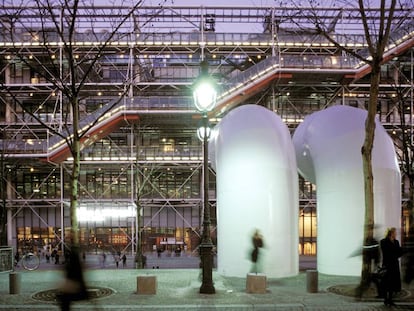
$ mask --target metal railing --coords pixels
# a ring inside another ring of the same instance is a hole
[[[13,250],[12,247],[6,247],[0,246],[0,273],[9,272],[14,270]]]

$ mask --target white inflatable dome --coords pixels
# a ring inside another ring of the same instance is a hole
[[[365,121],[367,114],[366,110],[344,106],[335,106],[315,113],[305,118],[303,123],[295,130],[293,138],[299,171],[302,176],[317,186],[317,266],[320,273],[339,275],[361,275],[362,256],[352,256],[363,244],[364,213],[365,207],[363,169],[361,150],[365,136]],[[377,121],[376,126],[372,160],[374,183],[374,219],[376,227],[375,235],[378,240],[382,238],[387,227],[400,227],[401,204],[400,173],[393,142],[381,124]]]
[[[284,277],[298,274],[298,180],[294,149],[288,128],[276,114],[263,107],[255,105],[244,105],[233,110],[226,115],[215,128],[215,134],[209,144],[212,166],[216,170],[217,186],[217,268],[219,273],[226,276],[245,277],[252,267],[250,256],[252,249],[252,236],[255,230],[259,229],[264,238],[264,248],[260,250],[262,271],[269,277]]]

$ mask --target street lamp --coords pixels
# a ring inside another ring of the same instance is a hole
[[[212,277],[213,263],[213,255],[212,253],[213,245],[210,232],[210,209],[208,199],[209,182],[208,175],[208,141],[210,132],[208,125],[208,112],[212,110],[216,103],[217,93],[215,87],[215,81],[208,73],[208,64],[204,60],[201,64],[201,72],[199,76],[196,80],[193,86],[193,93],[195,105],[198,111],[200,111],[202,115],[202,130],[198,132],[202,135],[203,147],[203,207],[204,211],[203,218],[203,230],[201,243],[199,247],[200,251],[201,264],[202,268],[202,283],[200,289],[200,293],[207,294],[214,294],[215,290]]]

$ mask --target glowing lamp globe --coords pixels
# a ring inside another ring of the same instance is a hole
[[[210,127],[206,127],[202,126],[197,129],[197,136],[200,141],[204,141],[205,134],[206,136],[207,134],[207,139],[208,141],[211,135],[211,129]]]
[[[199,111],[204,113],[211,111],[214,107],[216,103],[217,96],[217,92],[215,88],[215,81],[211,78],[207,76],[201,76],[194,86],[193,97],[194,95],[194,102],[196,107]]]

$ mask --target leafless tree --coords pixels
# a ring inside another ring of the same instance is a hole
[[[331,23],[333,19],[329,12],[323,14],[318,7],[326,5],[326,3],[313,0],[309,0],[308,3],[310,7],[308,18],[307,31],[316,35],[324,37],[339,50],[358,59],[369,66],[370,82],[370,95],[368,105],[368,112],[365,124],[365,137],[361,152],[363,162],[365,205],[365,227],[363,240],[368,241],[373,239],[373,230],[369,229],[374,227],[374,201],[372,161],[372,153],[375,129],[375,119],[377,111],[381,73],[381,66],[388,60],[385,54],[386,49],[393,41],[392,33],[397,33],[404,30],[404,22],[406,22],[412,13],[412,2],[404,3],[394,0],[389,1],[381,0],[376,2],[365,0],[360,0],[356,3],[351,1],[332,1],[332,6],[341,7],[353,8],[352,17],[360,19],[364,36],[367,46],[367,50],[355,50],[348,47],[343,42],[339,42],[335,36]],[[371,262],[368,254],[364,251],[363,258],[363,262],[361,274],[361,286],[366,287],[371,269]],[[347,15],[341,18],[347,18]]]
[[[17,61],[31,70],[35,78],[41,79],[59,96],[64,104],[59,108],[61,120],[57,127],[43,121],[32,111],[27,109],[7,84],[3,82],[2,86],[10,98],[53,134],[64,140],[69,148],[73,161],[70,174],[71,180],[70,210],[71,230],[71,243],[76,246],[79,244],[79,236],[77,212],[78,202],[78,188],[80,169],[80,159],[82,147],[82,141],[90,129],[98,122],[99,116],[92,121],[89,125],[81,129],[80,116],[80,101],[84,95],[83,90],[99,71],[98,63],[103,55],[103,51],[109,46],[112,41],[121,40],[120,36],[129,34],[122,31],[128,27],[127,23],[133,19],[133,15],[143,2],[138,0],[132,6],[120,8],[115,6],[104,9],[82,0],[65,1],[55,0],[34,0],[27,3],[10,0],[2,2],[0,9],[0,19],[2,34],[7,41],[11,43],[9,49],[13,57],[10,62]],[[76,52],[79,48],[76,44],[80,36],[90,36],[89,41],[96,42],[81,53]],[[36,53],[32,53],[24,44],[25,40],[37,41]],[[125,86],[120,91],[119,101],[128,91],[127,85],[132,81],[125,81]],[[114,101],[101,112],[102,116],[116,105],[118,101]],[[89,29],[88,33],[80,33],[80,29]]]

